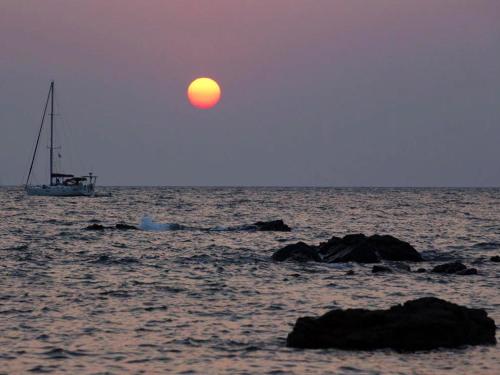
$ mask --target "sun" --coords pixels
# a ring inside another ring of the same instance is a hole
[[[219,84],[214,80],[210,78],[205,77],[201,77],[196,79],[189,84],[187,91],[187,95],[190,102],[193,106],[202,109],[209,109],[213,107],[217,104],[220,99],[221,95],[221,90]]]

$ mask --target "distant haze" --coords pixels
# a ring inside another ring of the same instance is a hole
[[[167,0],[129,1],[4,0],[0,1],[0,183],[19,184],[24,180],[50,80],[54,78],[62,117],[72,130],[72,150],[82,162],[99,176],[99,183],[109,185],[188,185],[401,186],[500,186],[500,0],[429,0],[407,1],[319,0],[311,1]],[[186,97],[187,84],[200,75],[215,78],[222,87],[222,99],[214,109],[203,111],[192,108]],[[64,142],[62,150],[63,158],[70,146]]]

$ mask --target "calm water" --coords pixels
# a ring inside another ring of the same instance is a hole
[[[488,261],[489,256],[500,254],[500,189],[292,189],[234,188],[108,188],[114,196],[106,198],[63,198],[25,197],[21,190],[4,188],[0,192],[0,373],[21,373],[25,372],[119,374],[129,373],[238,374],[359,374],[500,373],[500,346],[474,347],[402,355],[391,351],[351,352],[332,350],[298,350],[285,348],[285,338],[299,316],[321,314],[334,307],[384,308],[413,298],[432,295],[470,306],[485,308],[498,325],[500,321],[500,264]],[[332,236],[358,232],[391,234],[412,243],[429,261],[424,267],[457,258],[479,269],[479,276],[446,276],[430,274],[403,273],[371,275],[371,266],[344,264],[311,264],[275,263],[269,259],[275,248],[300,240],[315,244]],[[183,230],[86,232],[82,229],[95,219],[107,225],[125,222],[138,225],[143,214],[149,214],[157,223],[178,223],[189,227]],[[222,230],[227,227],[280,218],[294,228],[290,233],[256,233]],[[357,273],[353,276],[344,275],[351,268]],[[220,230],[209,232],[201,228],[216,228]]]

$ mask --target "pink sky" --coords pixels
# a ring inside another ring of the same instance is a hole
[[[96,142],[96,156],[100,160],[113,149],[109,162],[95,161],[109,178],[108,183],[217,184],[385,184],[500,184],[500,174],[483,173],[473,166],[488,164],[490,159],[500,157],[488,135],[498,118],[499,82],[500,3],[496,1],[273,1],[100,1],[70,2],[62,0],[30,1],[11,0],[0,3],[0,71],[3,89],[1,99],[15,102],[3,116],[6,124],[23,124],[7,129],[9,140],[1,147],[21,160],[4,174],[14,183],[26,160],[26,137],[31,142],[46,84],[53,77],[65,94],[65,112],[78,128],[86,128],[83,140]],[[212,76],[221,83],[225,96],[215,111],[208,113],[194,113],[184,97],[187,84],[196,76]],[[144,171],[131,178],[127,169],[116,168],[116,163],[125,157],[128,166],[151,165],[151,172]],[[121,153],[132,146],[145,153],[137,160]],[[462,163],[454,164],[455,156],[471,146]],[[365,138],[359,153],[350,152],[360,138]],[[440,159],[439,168],[428,168],[429,160]],[[104,120],[94,126],[89,112]],[[458,166],[465,164],[470,173]]]

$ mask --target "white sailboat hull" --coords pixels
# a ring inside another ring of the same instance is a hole
[[[39,185],[33,186],[27,186],[26,189],[27,194],[33,196],[61,196],[65,197],[80,196],[94,196],[95,193],[93,185],[81,185],[71,186],[57,185],[53,186],[43,185]]]

